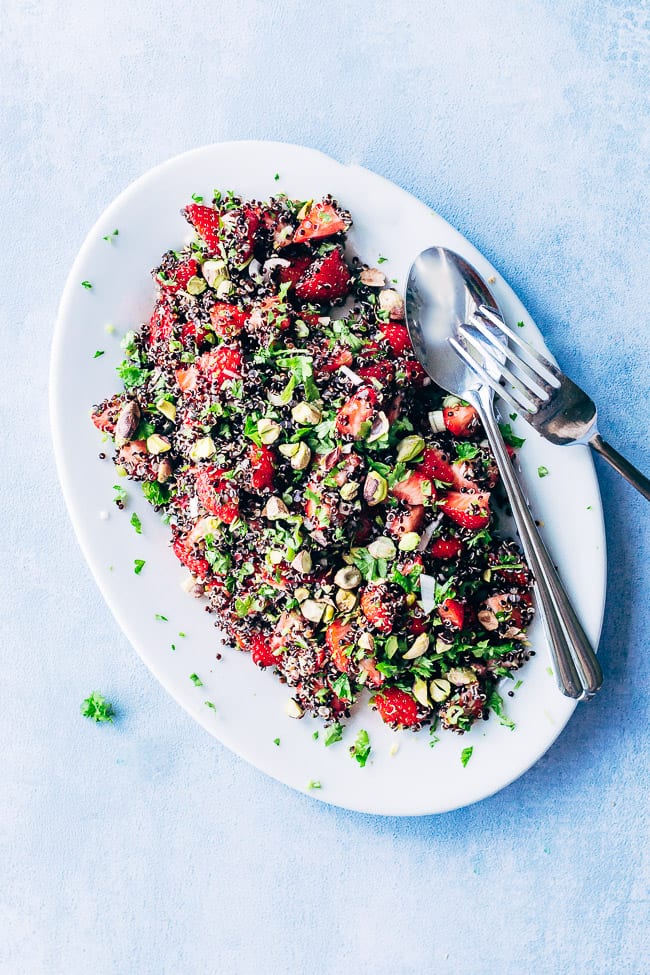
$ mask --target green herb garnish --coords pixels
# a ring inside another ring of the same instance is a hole
[[[134,572],[137,576],[141,573],[147,561],[140,559],[134,559]]]
[[[368,758],[371,751],[371,747],[369,737],[367,731],[361,729],[358,734],[353,745],[350,748],[350,753],[356,760],[360,767],[365,767]]]
[[[109,722],[113,723],[114,711],[112,705],[99,692],[92,692],[83,702],[81,706],[81,714],[93,720],[97,723]]]
[[[464,767],[466,767],[473,754],[473,746],[470,746],[463,749],[461,755],[461,762]]]

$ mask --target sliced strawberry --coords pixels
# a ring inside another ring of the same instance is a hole
[[[453,538],[438,538],[432,544],[429,550],[431,557],[444,559],[453,558],[460,554],[463,548],[463,544],[459,539]]]
[[[167,345],[173,335],[174,317],[168,305],[163,302],[158,302],[155,307],[149,322],[148,331],[148,344],[151,346],[162,344]]]
[[[185,321],[181,328],[181,341],[186,348],[191,343],[196,343],[196,345],[201,345],[205,343],[209,334],[209,329],[202,324],[192,320]]]
[[[442,451],[437,448],[425,448],[422,459],[415,469],[420,472],[433,481],[434,479],[447,484],[453,484],[455,476],[452,466],[448,462]]]
[[[417,386],[422,386],[427,376],[427,374],[420,362],[413,359],[404,360],[401,366],[406,376],[406,381]]]
[[[262,668],[272,666],[278,663],[278,657],[273,651],[267,638],[258,633],[247,637],[246,644],[250,646],[251,656],[253,663]]]
[[[342,407],[338,410],[336,420],[336,431],[341,436],[356,439],[365,434],[364,424],[371,422],[377,400],[377,393],[373,386],[369,385],[358,388],[356,392],[346,400]]]
[[[325,255],[313,261],[296,284],[295,290],[297,297],[302,300],[320,302],[334,302],[345,297],[349,292],[351,280],[348,268],[340,248],[336,248]]]
[[[210,318],[213,330],[221,338],[227,340],[240,334],[244,328],[248,317],[246,313],[235,305],[224,302],[217,302],[212,308],[210,312]]]
[[[386,526],[389,532],[396,537],[400,538],[405,534],[413,532],[419,532],[423,526],[425,518],[425,508],[421,505],[414,505],[403,511],[398,509],[394,509],[389,512],[386,521]]]
[[[289,283],[292,289],[293,289],[312,262],[312,255],[300,255],[292,259],[289,266],[280,268],[279,278],[280,284],[285,284]]]
[[[215,252],[218,249],[220,241],[219,230],[220,214],[218,210],[213,207],[195,203],[192,203],[181,211],[183,215],[194,227],[198,233],[204,240],[211,252]]]
[[[207,375],[221,386],[227,381],[240,378],[242,374],[243,360],[242,354],[239,348],[230,346],[220,346],[220,347],[204,354],[196,361],[201,372]]]
[[[412,352],[412,347],[407,328],[403,325],[390,322],[381,322],[380,329],[384,338],[389,344],[394,353],[398,356],[402,355],[406,352]]]
[[[200,579],[204,579],[210,571],[210,567],[208,561],[204,558],[195,554],[193,547],[187,540],[186,537],[178,536],[174,541],[172,546],[173,550],[177,557],[181,562],[192,574]]]
[[[373,687],[379,687],[384,683],[385,679],[384,675],[377,669],[377,662],[375,658],[369,657],[367,658],[363,658],[359,663],[360,670],[365,671],[367,675],[366,684]]]
[[[351,366],[353,362],[353,357],[349,348],[344,345],[336,345],[332,350],[325,353],[318,363],[315,370],[319,374],[330,374],[338,370],[343,366]]]
[[[409,622],[409,631],[412,635],[417,636],[423,633],[427,632],[427,623],[425,618],[418,615],[414,615]]]
[[[346,225],[334,207],[325,203],[317,203],[312,206],[305,217],[298,226],[293,239],[296,244],[307,240],[324,238],[346,230]]]
[[[199,469],[196,478],[196,492],[204,508],[211,514],[217,517],[226,524],[230,524],[239,516],[239,502],[231,486],[230,481],[223,479],[224,470],[213,465]]]
[[[409,727],[415,725],[418,721],[418,711],[416,702],[412,696],[397,687],[391,687],[375,695],[373,703],[385,723],[402,727]]]
[[[353,628],[351,623],[345,623],[342,619],[338,619],[330,623],[325,634],[325,640],[330,652],[330,656],[334,665],[340,672],[347,673],[349,668],[349,651],[352,645],[352,636]]]
[[[116,395],[100,404],[91,415],[91,419],[96,428],[103,432],[113,434],[118,417],[124,404],[121,398]]]
[[[260,446],[253,444],[248,448],[248,457],[251,467],[251,475],[250,480],[252,489],[257,491],[273,489],[275,465],[273,452],[268,446],[264,445]]]
[[[387,592],[384,586],[371,586],[366,587],[361,593],[360,602],[361,611],[371,625],[381,633],[391,633],[394,623],[394,614],[388,603]]]
[[[489,523],[491,515],[489,503],[490,494],[486,492],[479,492],[474,494],[455,492],[448,492],[444,499],[438,504],[448,518],[463,527],[473,530],[481,529]]]
[[[173,271],[167,271],[166,280],[157,279],[161,288],[170,293],[174,294],[181,290],[185,290],[191,277],[196,276],[198,272],[198,263],[194,258],[190,258],[177,265]]]
[[[199,371],[195,365],[191,365],[186,368],[177,368],[175,371],[176,380],[182,392],[188,392],[195,389],[199,373]]]
[[[436,499],[436,491],[431,479],[427,477],[419,471],[413,471],[407,478],[394,485],[391,490],[393,495],[397,498],[405,501],[410,505],[422,505]]]
[[[460,630],[463,628],[464,616],[464,607],[458,600],[454,599],[448,598],[436,609],[443,623],[449,623],[451,626]]]
[[[454,436],[466,438],[472,435],[476,430],[479,424],[479,420],[478,415],[474,407],[467,405],[459,405],[451,407],[447,407],[443,409],[443,419],[446,427]]]
[[[278,295],[270,295],[263,299],[258,306],[262,317],[262,321],[266,324],[270,324],[282,331],[288,329],[292,323],[290,317],[286,314],[287,306]]]
[[[255,242],[255,236],[260,224],[260,216],[257,210],[249,206],[228,210],[221,214],[221,236],[230,261],[238,267],[243,267],[252,258]]]
[[[369,366],[361,367],[356,370],[357,374],[363,378],[375,379],[379,381],[382,385],[386,385],[392,381],[394,377],[394,365],[389,362],[378,362]]]

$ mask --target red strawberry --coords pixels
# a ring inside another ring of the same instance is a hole
[[[490,494],[486,492],[479,492],[474,494],[455,492],[448,492],[444,500],[439,502],[439,505],[447,517],[463,527],[475,530],[481,529],[489,523],[491,515],[489,504]]]
[[[390,322],[381,322],[380,327],[383,336],[389,344],[394,353],[398,356],[402,355],[406,352],[412,352],[412,347],[407,328],[403,325]]]
[[[377,668],[377,662],[375,658],[370,657],[366,658],[363,658],[359,663],[360,670],[365,671],[367,675],[366,684],[375,687],[379,687],[384,683],[385,677]]]
[[[250,480],[252,489],[257,491],[273,489],[274,483],[274,472],[275,468],[274,459],[274,455],[271,449],[265,445],[259,446],[252,444],[248,450],[248,457],[251,467],[251,475]]]
[[[183,323],[181,330],[181,341],[186,346],[190,342],[200,345],[206,342],[209,330],[201,324],[194,321],[190,320]]]
[[[187,392],[193,390],[196,386],[198,375],[198,369],[194,364],[186,368],[176,368],[175,373],[177,382],[182,392]]]
[[[200,579],[204,579],[210,570],[209,564],[205,558],[195,555],[192,547],[185,537],[179,535],[174,541],[172,546],[173,550],[177,557],[181,562],[192,574]]]
[[[394,365],[389,362],[379,362],[368,366],[362,367],[356,370],[358,375],[364,378],[376,379],[383,385],[390,383],[394,377]]]
[[[436,492],[432,481],[419,471],[413,471],[407,478],[395,484],[391,490],[393,495],[399,499],[405,501],[410,505],[422,505],[431,500],[435,500],[436,496]]]
[[[100,404],[97,408],[91,415],[91,419],[96,428],[113,435],[118,416],[124,404],[121,398],[116,395]]]
[[[348,268],[340,248],[336,248],[325,255],[315,260],[304,273],[296,285],[295,291],[298,298],[302,300],[320,302],[333,302],[344,297],[348,294],[350,286],[350,277]]]
[[[310,208],[306,216],[299,225],[294,235],[293,241],[297,243],[312,239],[317,239],[327,237],[345,230],[346,226],[337,211],[331,205],[324,203],[317,203]]]
[[[454,481],[454,473],[453,469],[446,459],[442,451],[437,448],[425,448],[421,462],[417,465],[416,470],[420,472],[433,481],[434,479],[451,485]]]
[[[458,600],[454,599],[448,598],[437,608],[438,613],[443,623],[449,623],[451,626],[460,630],[463,628],[464,616],[464,607]]]
[[[425,508],[421,505],[414,505],[403,511],[398,509],[394,509],[389,512],[386,521],[386,527],[391,534],[397,537],[402,537],[404,534],[412,532],[419,532],[424,523],[425,517]]]
[[[446,428],[455,436],[460,437],[470,437],[476,430],[479,423],[478,415],[474,407],[470,406],[457,405],[453,407],[445,407],[443,410],[443,417]]]
[[[377,402],[377,393],[371,385],[361,387],[351,396],[345,402],[338,411],[336,419],[336,431],[341,436],[356,439],[363,434],[363,425],[370,422],[374,412],[374,408]]]
[[[253,634],[247,638],[247,643],[250,647],[252,661],[258,666],[263,668],[272,666],[278,663],[278,658],[272,650],[266,638],[261,634]]]
[[[402,368],[406,375],[406,380],[411,383],[417,386],[421,386],[427,377],[427,373],[418,360],[409,359],[402,362]]]
[[[384,633],[391,633],[394,621],[393,614],[388,605],[386,588],[382,586],[368,586],[361,592],[360,607],[362,612],[370,624],[378,631]]]
[[[429,550],[429,554],[435,558],[447,559],[456,557],[462,551],[463,547],[462,543],[459,539],[453,538],[438,538],[432,544]]]
[[[280,268],[279,279],[281,284],[289,283],[291,288],[295,288],[296,284],[305,272],[312,262],[312,257],[309,255],[301,255],[292,259],[289,266]]]
[[[255,243],[255,236],[260,224],[259,212],[251,207],[246,207],[228,210],[221,214],[221,236],[227,246],[230,261],[240,267],[244,266],[252,256]]]
[[[204,353],[197,361],[200,370],[215,380],[220,386],[229,380],[240,378],[243,362],[241,351],[238,347],[222,346],[214,350]]]
[[[158,302],[155,307],[149,323],[149,329],[148,344],[151,346],[161,344],[167,344],[173,335],[173,329],[174,317],[168,305],[162,302]]]
[[[351,366],[353,361],[353,357],[350,350],[347,346],[337,345],[330,351],[324,354],[322,358],[318,363],[315,370],[317,374],[330,374],[338,370],[343,366]]]
[[[230,489],[230,482],[222,477],[224,470],[211,465],[199,470],[196,477],[196,492],[203,506],[210,514],[214,515],[226,524],[230,524],[239,516],[239,501]]]
[[[198,267],[197,261],[193,258],[190,258],[185,261],[178,264],[173,271],[167,271],[167,280],[158,280],[161,288],[170,293],[174,294],[181,290],[185,290],[188,282],[190,278],[197,275]]]
[[[236,306],[225,302],[217,302],[212,308],[210,312],[210,318],[213,329],[218,336],[226,340],[238,335],[243,329],[246,323],[248,317],[246,313]]]
[[[413,697],[404,691],[396,687],[390,687],[374,696],[374,705],[385,723],[402,727],[409,727],[415,725],[418,721],[418,712],[417,705]]]
[[[343,673],[347,673],[349,668],[349,649],[352,644],[352,633],[353,629],[352,624],[344,622],[339,618],[328,625],[325,635],[325,640],[330,652],[330,656],[333,663],[336,668]]]
[[[213,207],[195,203],[192,203],[181,211],[183,215],[194,227],[198,233],[203,239],[211,252],[215,252],[218,248],[220,243],[219,230],[220,214],[218,210]]]
[[[425,619],[421,616],[413,616],[409,623],[409,631],[412,635],[417,636],[427,631],[427,624]]]

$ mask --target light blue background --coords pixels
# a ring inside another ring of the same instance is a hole
[[[304,143],[375,170],[418,194],[480,247],[519,292],[562,363],[599,400],[603,433],[648,471],[648,450],[648,78],[650,6],[644,2],[457,0],[450,2],[181,2],[43,3],[11,0],[3,6],[0,51],[2,250],[1,350],[2,574],[0,969],[3,975],[53,973],[218,975],[347,972],[398,975],[433,971],[498,975],[629,975],[648,971],[648,849],[645,762],[648,664],[648,506],[611,472],[599,465],[608,531],[610,583],[601,652],[608,683],[597,701],[579,709],[560,740],[534,769],[502,794],[461,812],[417,820],[376,819],[328,808],[277,784],[226,752],[171,701],[141,664],[107,611],[78,550],[58,489],[50,445],[46,390],[50,336],[65,275],[90,224],[119,191],[153,164],[190,147],[221,139],[266,138]],[[115,727],[94,726],[79,716],[79,702],[97,687],[120,709]]]

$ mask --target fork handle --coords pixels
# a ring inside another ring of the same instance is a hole
[[[629,462],[597,433],[589,441],[590,446],[648,500],[650,500],[650,480]]]
[[[470,391],[463,397],[474,404],[480,415],[499,468],[510,501],[524,551],[535,580],[535,586],[543,622],[546,629],[558,687],[565,695],[574,699],[590,698],[601,686],[603,677],[600,665],[545,548],[527,504],[523,491],[514,471],[493,411],[491,390],[485,385],[478,392]]]

